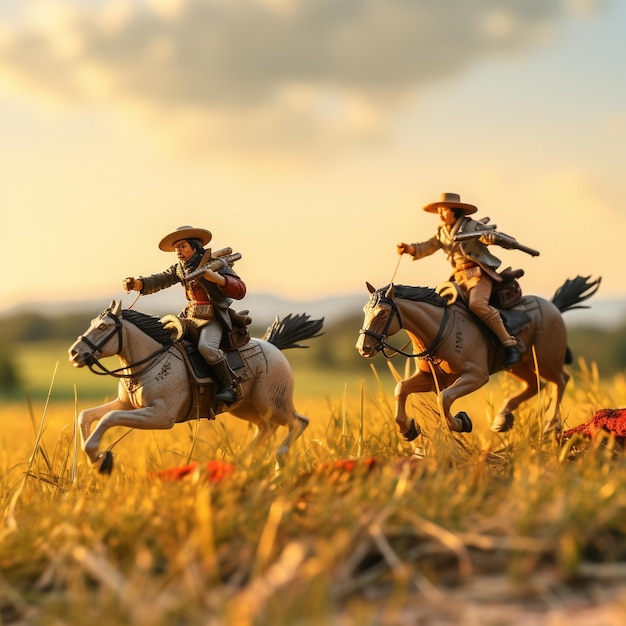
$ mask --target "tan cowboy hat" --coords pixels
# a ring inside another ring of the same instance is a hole
[[[212,237],[212,233],[206,229],[198,228],[189,225],[185,225],[179,227],[173,232],[165,236],[159,243],[159,248],[164,251],[175,251],[174,245],[177,241],[192,239],[197,239],[201,240],[203,246],[210,242]]]
[[[474,213],[478,210],[476,206],[469,204],[460,202],[460,195],[455,193],[443,193],[439,201],[427,204],[423,208],[426,212],[436,213],[439,207],[445,207],[460,210],[466,215]]]

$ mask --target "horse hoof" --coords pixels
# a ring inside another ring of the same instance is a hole
[[[473,424],[467,413],[461,412],[454,416],[462,422],[462,428],[457,432],[465,432],[470,433],[473,429]]]
[[[417,427],[414,419],[411,419],[409,426],[407,430],[401,433],[404,439],[409,442],[415,440],[420,433],[420,431]]]
[[[491,432],[502,433],[510,431],[513,427],[514,423],[514,415],[508,411],[507,413],[501,414],[496,415],[491,427]]]
[[[98,472],[102,475],[110,475],[112,471],[113,467],[113,455],[111,451],[108,450],[102,454],[102,460],[98,468]]]

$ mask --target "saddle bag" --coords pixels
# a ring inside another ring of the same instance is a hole
[[[227,351],[237,349],[247,344],[250,339],[250,335],[247,327],[251,324],[252,320],[248,313],[250,312],[246,310],[240,312],[236,312],[229,307],[228,312],[231,322],[232,328],[228,333],[224,333],[221,344],[222,348]]]
[[[509,309],[519,304],[523,297],[521,287],[518,281],[524,274],[524,270],[521,269],[513,270],[509,267],[499,273],[502,280],[501,282],[494,282],[493,288],[490,300],[491,305],[499,309]]]

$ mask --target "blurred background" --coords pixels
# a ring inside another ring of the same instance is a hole
[[[378,287],[390,281],[435,286],[447,278],[449,268],[443,254],[413,264],[406,256],[397,267],[396,242],[424,240],[433,234],[438,219],[420,209],[445,191],[458,193],[520,242],[541,251],[539,258],[498,248],[504,266],[524,267],[523,291],[549,297],[566,278],[579,274],[604,277],[590,309],[565,317],[573,332],[590,329],[579,350],[588,358],[598,358],[607,374],[624,366],[621,325],[626,301],[620,258],[626,224],[622,203],[626,193],[626,84],[624,80],[626,5],[618,0],[544,0],[540,2],[440,0],[118,0],[4,0],[0,5],[0,205],[2,359],[5,381],[26,368],[36,341],[58,341],[51,358],[66,367],[64,349],[113,298],[133,302],[120,288],[123,277],[162,271],[175,260],[156,246],[163,235],[186,223],[211,229],[215,248],[230,246],[244,256],[235,266],[250,290],[241,307],[250,309],[262,332],[272,313],[312,311],[327,319],[327,333],[303,353],[326,366],[369,368],[354,351],[368,281]],[[164,299],[142,298],[136,307],[155,313],[176,313],[185,302],[181,290]]]

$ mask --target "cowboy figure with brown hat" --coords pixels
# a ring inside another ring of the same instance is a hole
[[[455,193],[444,193],[439,201],[427,204],[422,208],[429,213],[438,213],[442,221],[433,237],[422,243],[398,243],[397,248],[398,254],[409,254],[416,260],[432,254],[440,249],[446,253],[454,269],[453,278],[459,286],[471,312],[481,319],[494,334],[504,347],[503,367],[509,368],[518,363],[521,357],[517,339],[508,332],[498,310],[489,304],[494,282],[501,282],[502,278],[496,271],[502,262],[491,254],[487,246],[498,243],[504,247],[523,249],[514,239],[495,230],[495,225],[487,224],[489,217],[479,221],[467,217],[477,211],[477,206],[461,202],[460,196]],[[537,251],[525,248],[530,254],[537,255]]]
[[[233,299],[240,300],[246,295],[246,287],[243,281],[226,262],[219,270],[207,269],[200,276],[188,277],[192,272],[207,265],[213,259],[211,249],[204,248],[212,238],[211,231],[186,225],[178,228],[164,237],[159,244],[159,248],[164,251],[176,251],[179,262],[171,266],[163,272],[139,278],[129,277],[123,280],[123,288],[128,292],[132,290],[138,291],[143,295],[151,294],[179,283],[185,288],[187,304],[180,316],[199,330],[198,348],[203,357],[211,367],[221,388],[214,398],[229,406],[240,398],[239,384],[226,359],[220,345],[225,328],[232,329],[232,324],[228,312],[228,308]]]

